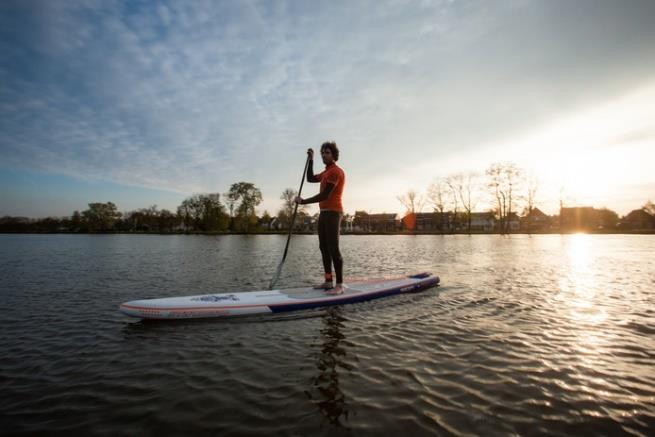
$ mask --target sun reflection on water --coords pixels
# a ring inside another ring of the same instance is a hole
[[[568,328],[578,351],[579,364],[586,368],[592,369],[598,367],[599,361],[609,346],[609,339],[603,327],[608,317],[606,310],[602,304],[603,296],[597,268],[596,255],[593,251],[593,235],[577,234],[567,237],[563,261],[568,265],[562,270],[566,272],[559,280],[563,316],[568,320]]]
[[[591,235],[581,234],[576,234],[568,237],[566,251],[565,251],[568,263],[568,274],[562,276],[559,281],[560,289],[565,295],[569,310],[570,317],[578,323],[598,324],[606,319],[606,313],[598,304],[599,281],[594,266],[595,256],[591,249]]]

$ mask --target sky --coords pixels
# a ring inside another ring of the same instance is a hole
[[[2,0],[0,8],[0,216],[67,216],[93,202],[114,202],[122,212],[155,205],[174,211],[185,198],[198,193],[226,193],[233,182],[253,182],[264,195],[257,212],[276,213],[281,207],[284,188],[298,189],[308,147],[318,149],[323,141],[335,140],[340,148],[339,164],[346,172],[345,211],[404,212],[397,197],[411,190],[424,194],[431,183],[459,171],[477,173],[483,185],[485,169],[495,162],[514,162],[538,182],[536,204],[549,214],[557,212],[558,205],[608,207],[623,215],[655,196],[655,1],[627,0],[380,1],[152,1]],[[303,195],[316,194],[317,184],[304,184]],[[489,208],[483,195],[475,202],[478,210]]]

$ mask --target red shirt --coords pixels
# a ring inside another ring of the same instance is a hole
[[[320,180],[320,193],[324,190],[327,184],[333,184],[334,187],[327,200],[319,202],[319,206],[320,210],[331,210],[341,212],[343,212],[342,199],[342,194],[345,183],[345,174],[341,168],[334,163],[328,165],[324,171],[314,176]]]

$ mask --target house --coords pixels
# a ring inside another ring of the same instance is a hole
[[[596,209],[592,207],[573,207],[569,208],[563,207],[560,210],[559,222],[560,220],[560,231],[585,231],[606,230],[615,229],[619,221],[617,213],[606,208]]]
[[[396,232],[399,228],[399,221],[396,214],[390,213],[369,214],[364,211],[356,211],[353,219],[352,220],[352,230],[360,232]]]
[[[655,229],[655,217],[650,214],[643,209],[638,209],[630,212],[620,221],[619,226],[621,229],[636,230],[650,230]]]
[[[407,213],[401,220],[402,225],[406,230],[419,231],[441,232],[444,231],[451,232],[455,227],[455,215],[451,212],[439,213],[441,212],[433,212]]]
[[[510,212],[506,218],[508,229],[511,232],[515,232],[520,230],[520,219],[517,213],[513,212]]]
[[[567,231],[594,230],[598,228],[600,224],[599,222],[598,215],[593,207],[562,207],[560,210],[560,231]]]
[[[550,229],[551,220],[549,216],[544,213],[538,208],[534,207],[521,220],[521,227],[525,230],[529,232],[540,231],[544,231]]]
[[[490,232],[494,229],[496,221],[493,212],[473,212],[470,217],[471,221],[471,230],[477,231],[481,231]]]
[[[410,230],[425,231],[436,229],[437,225],[436,216],[435,218],[434,213],[425,213],[419,212],[417,213],[410,213],[403,217],[403,223],[406,229]]]
[[[306,214],[298,214],[294,228],[299,231],[306,232],[312,232],[316,229],[317,225],[317,220],[313,217]]]

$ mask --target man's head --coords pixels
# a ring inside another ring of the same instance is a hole
[[[339,156],[339,150],[335,142],[324,142],[321,146],[320,150],[321,152],[321,156],[325,165],[329,164],[338,160]]]

